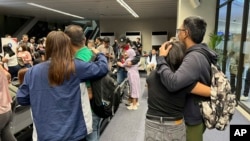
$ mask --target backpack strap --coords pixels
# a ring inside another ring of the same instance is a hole
[[[221,71],[222,69],[221,68],[217,63],[218,59],[217,61],[218,57],[218,54],[217,57],[216,61],[213,61],[208,53],[209,51],[207,51],[207,50],[203,48],[206,47],[202,44],[198,44],[201,46],[203,46],[203,47],[195,48],[196,49],[192,49],[186,52],[186,54],[187,54],[193,51],[199,52],[204,55],[207,59],[210,65],[213,64],[216,68],[217,66],[217,69]],[[210,51],[213,52],[216,54],[217,54],[215,51],[211,50]]]

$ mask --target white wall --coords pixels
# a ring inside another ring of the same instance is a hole
[[[169,19],[158,19],[142,20],[138,19],[130,20],[111,20],[113,19],[105,20],[100,20],[100,31],[103,32],[113,32],[115,33],[115,37],[118,38],[121,34],[125,34],[126,31],[139,31],[142,33],[142,37],[143,51],[147,51],[151,50],[152,40],[151,35],[153,31],[168,31],[169,35],[169,38],[176,35],[176,28],[180,26],[185,18],[192,15],[195,15],[203,17],[206,20],[207,24],[207,31],[205,36],[204,41],[208,43],[209,39],[209,34],[213,32],[214,32],[215,21],[216,11],[216,1],[218,0],[201,0],[201,3],[199,7],[195,8],[193,8],[190,2],[190,0],[179,0],[177,10],[178,10],[177,14],[177,18]]]
[[[194,15],[203,17],[206,20],[207,24],[207,29],[206,34],[203,41],[204,42],[208,43],[209,41],[209,34],[214,32],[215,22],[216,10],[216,6],[217,0],[200,0],[200,6],[196,8],[194,8],[191,4],[190,0],[179,0],[178,4],[177,21],[177,27],[179,27],[182,23],[183,21],[186,17]]]
[[[167,37],[175,36],[176,23],[176,19],[160,19],[140,20],[136,19],[134,20],[100,20],[100,31],[103,32],[115,32],[115,37],[118,38],[122,34],[126,35],[125,34],[126,31],[140,31],[142,35],[142,37],[143,51],[147,51],[151,50],[152,46],[152,32],[155,31],[168,31],[169,35],[171,35]]]

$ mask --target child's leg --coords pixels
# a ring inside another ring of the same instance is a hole
[[[139,102],[138,98],[136,98],[136,103],[138,107],[140,105]]]
[[[132,102],[130,106],[127,107],[127,109],[132,110],[137,110],[138,109],[137,106],[136,98],[132,98]]]
[[[134,106],[138,106],[136,105],[137,103],[137,102],[136,98],[132,98],[133,107]]]

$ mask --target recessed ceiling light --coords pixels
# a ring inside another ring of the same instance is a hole
[[[30,5],[44,9],[55,12],[65,15],[77,18],[82,19],[83,19],[85,18],[80,16],[74,15],[69,13],[54,9],[48,7],[33,3],[28,3],[26,4]]]
[[[122,6],[136,18],[140,17],[139,16],[136,12],[135,14],[135,11],[126,3],[122,0],[117,0],[118,3]]]

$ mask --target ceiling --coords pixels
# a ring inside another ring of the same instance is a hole
[[[66,21],[79,20],[79,19],[61,14],[50,11],[32,6],[26,3],[30,2],[38,4],[51,8],[72,14],[83,17],[88,20],[115,19],[136,19],[128,12],[115,0],[0,0],[0,12],[2,15],[13,16],[30,17],[35,17],[43,21]],[[178,0],[123,0],[139,15],[139,19],[146,19],[167,18],[176,18],[177,14],[177,4]]]

